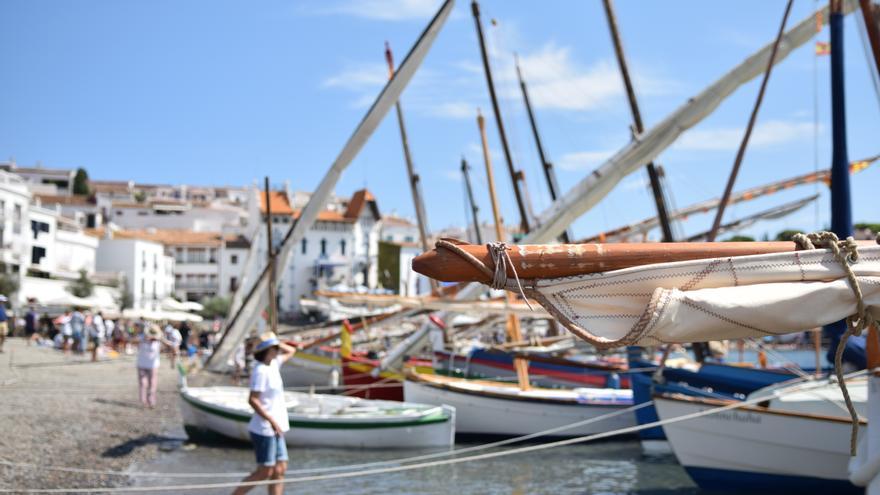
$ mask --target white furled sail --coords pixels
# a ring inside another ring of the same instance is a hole
[[[552,279],[538,279],[524,284],[526,295],[537,300],[574,334],[599,348],[610,348],[636,344],[681,343],[787,334],[810,329],[843,319],[857,313],[856,300],[844,270],[832,252],[821,249],[762,255],[729,257],[647,265],[602,273]],[[880,247],[859,248],[858,261],[850,265],[861,287],[864,302],[875,319],[880,317]]]

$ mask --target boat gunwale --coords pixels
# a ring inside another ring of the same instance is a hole
[[[420,374],[410,372],[405,380],[413,383],[430,387],[473,396],[486,397],[518,402],[529,402],[578,407],[590,406],[597,407],[631,407],[634,403],[634,398],[626,402],[613,403],[609,401],[600,401],[590,400],[580,401],[574,399],[526,396],[519,395],[515,396],[502,394],[490,391],[481,391],[457,387],[446,382],[434,381],[432,377],[439,377],[443,379],[451,378],[440,375],[429,375],[432,379],[423,379]],[[490,386],[499,386],[483,380],[465,380],[469,382],[486,384]],[[542,390],[557,391],[554,389],[548,389],[538,388]]]
[[[437,423],[449,422],[454,416],[445,406],[435,406],[425,411],[427,414],[421,415],[417,418],[391,422],[361,422],[327,421],[289,420],[290,428],[335,429],[380,429],[425,426]],[[249,422],[252,416],[215,405],[197,397],[188,394],[186,390],[180,390],[181,399],[192,406],[205,412],[238,422]]]
[[[800,418],[803,419],[814,420],[831,421],[846,424],[853,424],[849,418],[811,413],[771,409],[767,407],[755,406],[743,406],[732,411],[745,411],[759,413],[767,413],[775,415]],[[701,404],[713,407],[722,407],[739,401],[690,396],[678,393],[656,393],[652,395],[652,400],[662,399],[672,402],[684,402]],[[867,420],[860,418],[858,423],[867,427]],[[773,398],[768,396],[767,401]]]

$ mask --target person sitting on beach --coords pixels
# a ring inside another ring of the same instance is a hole
[[[297,349],[281,343],[274,333],[268,332],[261,335],[253,349],[256,364],[251,376],[249,402],[254,411],[248,426],[256,456],[257,467],[243,482],[259,481],[268,479],[283,480],[288,463],[288,455],[284,434],[289,428],[288,414],[284,394],[283,384],[280,372],[281,365],[293,356]],[[267,486],[270,495],[283,493],[283,483],[274,483]],[[240,486],[232,493],[239,495],[247,493],[254,486]]]
[[[161,331],[157,325],[147,325],[142,334],[138,346],[137,363],[139,390],[139,398],[142,405],[151,409],[156,407],[156,396],[158,384],[158,375],[160,360],[161,344],[169,345],[170,344],[163,336]]]
[[[7,301],[6,296],[0,294],[0,353],[4,352],[3,351],[3,346],[5,342],[5,339],[9,331],[8,324],[8,317],[6,311],[5,305]]]

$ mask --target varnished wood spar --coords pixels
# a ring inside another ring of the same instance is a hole
[[[602,272],[650,264],[722,257],[778,253],[794,251],[796,247],[794,242],[779,242],[656,243],[574,244],[542,245],[512,245],[509,253],[520,279],[552,278]],[[420,255],[413,260],[412,267],[417,273],[446,282],[490,282],[485,275],[463,258],[444,248],[436,249]],[[445,239],[458,244],[464,250],[486,264],[491,270],[494,266],[485,245],[474,245],[451,239]],[[861,247],[877,246],[873,241],[859,241]],[[513,278],[513,272],[508,268],[508,276]]]

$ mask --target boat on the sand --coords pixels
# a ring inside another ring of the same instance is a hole
[[[436,406],[403,402],[372,400],[337,395],[315,394],[285,391],[290,428],[285,437],[289,446],[311,446],[357,448],[416,448],[449,447],[453,444],[455,432],[455,409],[445,405]],[[192,437],[220,437],[249,442],[248,424],[253,412],[248,402],[249,390],[245,387],[217,386],[184,388],[180,392],[181,410],[186,431]]]

